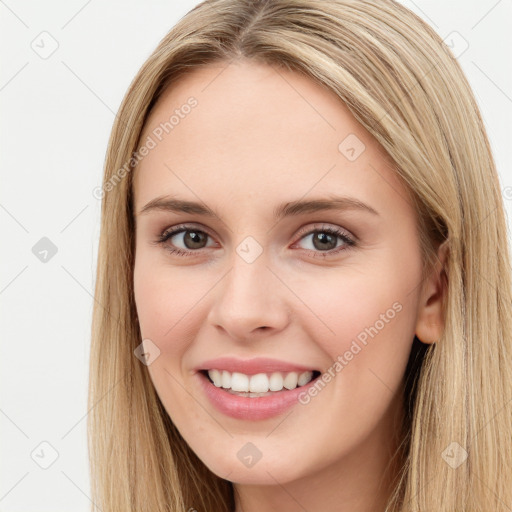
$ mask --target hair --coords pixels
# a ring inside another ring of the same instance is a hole
[[[499,180],[484,125],[472,92],[458,62],[434,30],[412,12],[393,0],[206,0],[187,13],[161,41],[130,84],[114,123],[106,156],[90,360],[88,434],[92,500],[103,512],[135,510],[157,512],[195,509],[210,512],[234,512],[234,485],[212,473],[187,445],[159,400],[146,368],[133,354],[141,340],[133,289],[135,247],[132,185],[135,153],[148,115],[163,93],[188,72],[211,63],[229,63],[241,58],[302,74],[336,94],[362,126],[379,142],[394,162],[396,172],[411,194],[417,216],[425,279],[433,269],[441,243],[448,246],[442,275],[447,288],[443,299],[444,329],[439,341],[427,346],[415,337],[406,373],[405,414],[398,474],[385,512],[426,511],[503,511],[512,508],[512,378],[511,271],[506,220]],[[466,460],[456,468],[444,461],[456,442],[469,454]]]

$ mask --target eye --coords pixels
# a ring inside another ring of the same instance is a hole
[[[309,244],[310,248],[305,249],[313,256],[323,258],[347,250],[356,245],[355,240],[344,231],[333,227],[321,225],[314,225],[315,229],[307,231],[300,239],[300,241],[309,239]],[[304,232],[298,233],[303,235]]]
[[[343,230],[321,224],[313,226],[316,229],[304,230],[298,235],[302,235],[299,241],[295,243],[292,247],[296,246],[300,241],[310,239],[310,248],[304,249],[314,257],[319,257],[324,258],[348,249],[356,245],[355,240]],[[158,238],[155,243],[162,245],[172,254],[180,256],[192,256],[201,249],[207,248],[208,238],[211,238],[208,233],[193,226],[187,225],[180,225],[170,229],[165,230]],[[172,244],[168,243],[172,240]]]
[[[210,236],[209,234],[192,226],[178,226],[174,228],[163,232],[155,242],[162,245],[171,253],[181,256],[186,256],[198,250],[206,247],[205,243]],[[175,247],[175,244],[180,244],[185,247]],[[172,245],[167,244],[174,238]]]

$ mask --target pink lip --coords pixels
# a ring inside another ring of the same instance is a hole
[[[294,371],[298,372],[311,371],[315,368],[307,367],[302,365],[281,361],[274,359],[260,357],[247,360],[243,360],[230,357],[222,357],[205,361],[201,365],[196,368],[196,371],[216,369],[229,371],[230,373],[237,372],[249,375],[254,375],[259,373],[282,372],[290,372]]]
[[[263,420],[281,414],[293,405],[297,403],[300,395],[307,392],[308,388],[314,385],[320,376],[314,379],[305,385],[291,390],[284,389],[271,395],[260,397],[247,397],[235,395],[230,393],[223,388],[218,388],[210,381],[206,375],[199,371],[196,374],[200,380],[201,385],[206,395],[214,406],[222,413],[231,417],[244,420]]]

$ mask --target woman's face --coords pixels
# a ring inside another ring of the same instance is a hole
[[[424,305],[417,223],[410,197],[396,176],[388,156],[334,94],[299,74],[243,61],[213,65],[189,73],[163,95],[146,123],[141,144],[147,147],[134,175],[136,228],[135,297],[150,377],[169,416],[194,452],[214,473],[233,482],[266,484],[285,483],[335,467],[342,471],[365,470],[369,475],[388,460],[401,417],[402,381],[411,346]],[[285,389],[254,397],[235,395],[222,386],[256,390],[281,388]],[[324,373],[308,384],[309,371]],[[219,370],[211,373],[213,384],[203,370]],[[299,390],[291,390],[302,375]]]

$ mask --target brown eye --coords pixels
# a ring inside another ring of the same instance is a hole
[[[206,233],[199,231],[185,230],[181,233],[184,233],[183,242],[187,249],[199,249],[204,247],[207,241],[208,236]]]
[[[188,255],[194,252],[198,252],[202,249],[207,247],[208,238],[211,237],[206,232],[190,227],[185,227],[181,226],[163,232],[158,239],[157,242],[165,247],[169,252],[179,255]]]
[[[313,234],[312,241],[315,248],[319,250],[327,250],[334,249],[337,245],[337,237],[331,234],[323,232],[318,232]]]
[[[347,249],[355,245],[355,241],[343,232],[337,229],[329,227],[323,227],[309,232],[305,235],[301,237],[300,241],[310,239],[310,247],[303,247],[307,250],[313,253],[326,253],[319,255],[322,257],[337,253]],[[339,240],[342,243],[338,244]]]

